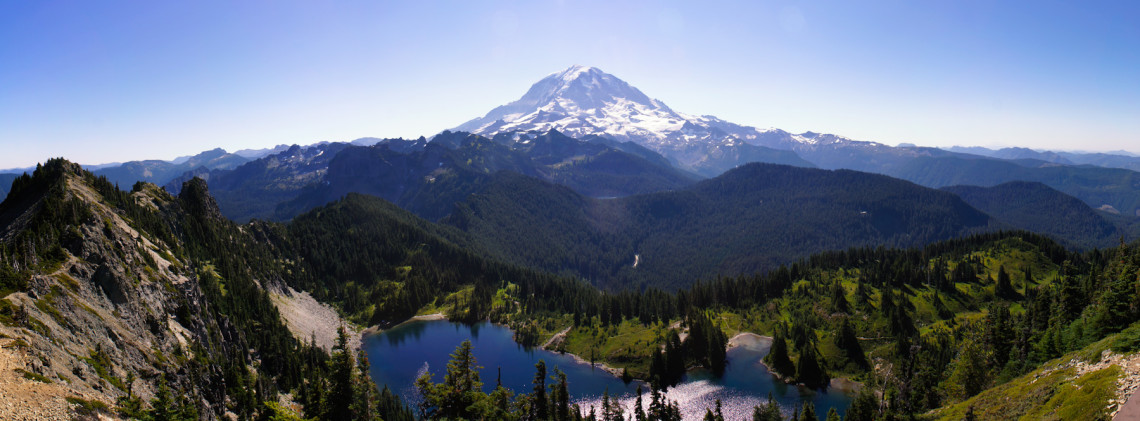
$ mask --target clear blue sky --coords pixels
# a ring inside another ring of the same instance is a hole
[[[521,96],[533,81],[574,64],[596,66],[625,80],[680,112],[714,115],[737,123],[799,132],[813,130],[891,144],[1017,146],[1037,148],[1140,151],[1140,2],[1060,1],[673,1],[216,1],[0,1],[0,168],[22,167],[55,155],[86,163],[174,157],[221,146],[229,150],[374,137],[428,137]]]

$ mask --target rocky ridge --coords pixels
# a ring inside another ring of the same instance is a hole
[[[168,373],[179,373],[192,343],[204,339],[209,323],[217,324],[203,310],[203,299],[195,281],[196,275],[188,270],[186,262],[174,256],[169,245],[134,228],[130,220],[104,203],[100,194],[83,181],[76,168],[67,168],[63,181],[63,200],[85,205],[91,214],[81,225],[64,234],[63,251],[67,257],[50,272],[33,274],[28,280],[27,291],[12,293],[2,299],[13,315],[0,328],[0,337],[8,338],[8,363],[17,366],[23,361],[23,370],[50,381],[55,392],[112,405],[118,398],[132,394],[147,400],[154,396],[159,378]],[[172,202],[173,198],[153,186],[132,194],[131,199],[155,207]],[[22,389],[0,386],[7,393]],[[29,208],[28,213],[37,211],[41,203]],[[9,225],[9,238],[15,230]]]
[[[0,419],[52,419],[71,415],[113,417],[112,408],[150,407],[165,387],[173,393],[171,405],[197,414],[200,419],[231,419],[251,416],[264,388],[287,389],[297,381],[298,358],[311,334],[289,335],[265,289],[282,290],[276,254],[249,236],[258,227],[238,227],[224,219],[201,179],[188,181],[177,198],[151,184],[138,184],[130,194],[60,158],[50,161],[31,176],[16,180],[12,195],[0,207],[0,357],[0,396],[13,406],[0,405]],[[306,312],[331,308],[299,305],[291,315],[312,318]],[[256,396],[248,385],[258,380]],[[247,252],[252,246],[260,255]]]

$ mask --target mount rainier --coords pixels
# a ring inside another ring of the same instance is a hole
[[[708,176],[714,176],[726,170],[747,162],[766,162],[808,167],[814,166],[791,151],[798,145],[810,145],[822,140],[846,140],[835,136],[807,133],[798,135],[775,129],[762,130],[725,121],[712,116],[695,116],[674,111],[659,100],[651,98],[621,79],[593,67],[573,66],[563,71],[549,75],[535,84],[518,100],[494,109],[483,117],[466,122],[455,129],[490,136],[505,133],[544,133],[552,129],[577,138],[594,135],[638,143],[665,156],[678,166]]]

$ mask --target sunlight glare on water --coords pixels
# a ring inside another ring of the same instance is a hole
[[[371,376],[380,388],[387,385],[413,406],[421,399],[414,385],[416,378],[431,371],[435,382],[441,381],[451,352],[465,339],[471,339],[485,392],[490,392],[499,378],[503,385],[517,393],[530,393],[534,372],[534,364],[541,360],[545,361],[552,376],[556,366],[566,372],[573,401],[581,406],[587,414],[591,405],[599,408],[603,394],[608,391],[613,399],[618,399],[628,415],[633,409],[639,382],[625,384],[608,372],[574,360],[571,356],[538,349],[522,347],[513,341],[513,334],[508,328],[484,322],[470,326],[446,321],[426,321],[405,324],[378,335],[366,336],[363,346],[371,363]],[[727,352],[729,369],[719,378],[705,370],[690,370],[682,383],[664,393],[667,400],[677,402],[685,419],[701,419],[706,409],[715,407],[715,400],[720,399],[725,419],[747,419],[756,405],[766,402],[770,393],[779,404],[786,417],[808,400],[814,403],[819,414],[824,414],[833,406],[842,416],[853,396],[849,389],[836,387],[822,391],[787,385],[775,379],[761,362],[769,347],[768,340],[752,335],[734,338],[736,345]],[[642,406],[648,408],[651,397],[645,385]]]

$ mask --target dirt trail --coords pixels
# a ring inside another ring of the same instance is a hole
[[[565,337],[573,326],[569,326],[563,330],[553,336],[540,347],[543,349],[548,349],[552,344],[565,338]]]

